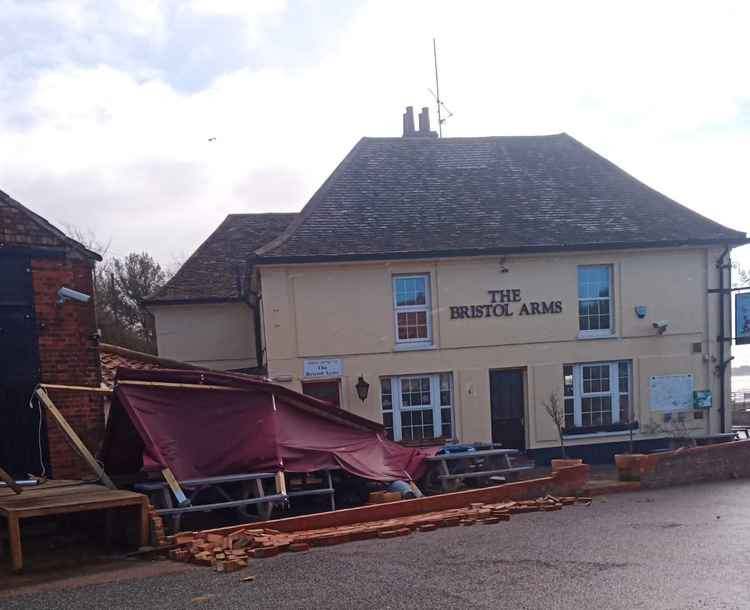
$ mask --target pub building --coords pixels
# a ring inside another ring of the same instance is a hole
[[[448,440],[492,442],[523,450],[539,461],[559,456],[558,430],[543,406],[555,397],[565,410],[565,444],[570,454],[596,463],[624,450],[631,435],[638,451],[659,447],[670,434],[713,435],[730,429],[729,376],[720,365],[732,356],[730,342],[717,341],[721,327],[730,328],[730,302],[711,290],[731,286],[729,255],[733,247],[749,242],[746,235],[713,222],[653,190],[568,135],[513,137],[438,138],[430,129],[427,108],[421,111],[417,130],[409,107],[403,117],[403,137],[362,138],[297,215],[246,215],[224,222],[149,305],[155,315],[160,355],[220,368],[261,372],[277,382],[385,424],[389,436],[400,442],[432,444]],[[229,251],[244,253],[241,267],[227,261]],[[238,226],[230,238],[227,222]]]

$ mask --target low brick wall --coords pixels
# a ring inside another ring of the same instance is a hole
[[[584,464],[559,469],[550,476],[490,487],[386,503],[280,519],[258,523],[236,525],[207,531],[226,534],[251,527],[256,528],[268,527],[281,532],[289,532],[332,527],[338,527],[371,521],[384,520],[455,508],[462,508],[476,502],[495,503],[507,500],[520,500],[533,499],[547,495],[568,496],[579,494],[588,483],[590,466]]]
[[[641,460],[640,476],[641,488],[650,489],[697,482],[750,477],[750,441],[743,440],[726,443],[690,448],[685,448],[666,453],[643,456]]]

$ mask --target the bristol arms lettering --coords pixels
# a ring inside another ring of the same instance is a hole
[[[521,289],[503,289],[501,290],[487,290],[490,300],[490,304],[454,306],[450,306],[450,319],[497,317],[510,317],[514,315],[511,304],[521,302]],[[518,312],[518,316],[531,315],[557,314],[562,312],[562,300],[542,302],[523,302]]]

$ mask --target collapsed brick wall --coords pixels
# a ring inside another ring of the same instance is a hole
[[[93,298],[87,303],[67,301],[61,305],[57,304],[57,292],[62,285],[93,296],[92,261],[68,256],[32,259],[32,277],[38,332],[41,378],[43,383],[99,387],[101,379],[97,343],[94,337],[96,330],[95,308]],[[98,394],[50,390],[51,398],[90,450],[96,454],[103,436],[104,422],[103,398]],[[54,478],[90,478],[95,475],[90,468],[70,445],[67,438],[54,421],[48,417],[49,464]]]
[[[750,441],[737,441],[728,443],[683,449],[674,452],[644,456],[641,466],[641,488],[654,488],[705,481],[721,480],[750,477]]]

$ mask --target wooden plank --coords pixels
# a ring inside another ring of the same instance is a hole
[[[23,559],[21,542],[19,516],[8,516],[8,532],[12,563],[12,568],[14,572],[20,572],[23,567]]]
[[[75,386],[56,384],[40,384],[42,388],[47,389],[71,391],[76,391],[96,393],[110,394],[114,393],[112,389],[107,388],[84,386]]]
[[[10,489],[11,489],[17,494],[22,494],[22,488],[18,485],[17,485],[15,481],[5,470],[0,467],[0,480],[6,483]]]
[[[223,386],[204,384],[194,384],[163,382],[154,382],[131,380],[122,380],[117,382],[117,385],[128,385],[152,387],[159,387],[181,389],[187,389],[218,390],[240,392],[254,392],[259,391],[255,388],[239,388],[227,386]]]
[[[110,489],[116,489],[116,487],[109,477],[93,456],[77,434],[54,404],[44,389],[40,387],[35,392],[60,427],[67,435],[84,459],[95,472],[101,481]]]
[[[161,472],[175,497],[180,508],[190,506],[190,502],[184,493],[170,468],[164,468]]]

